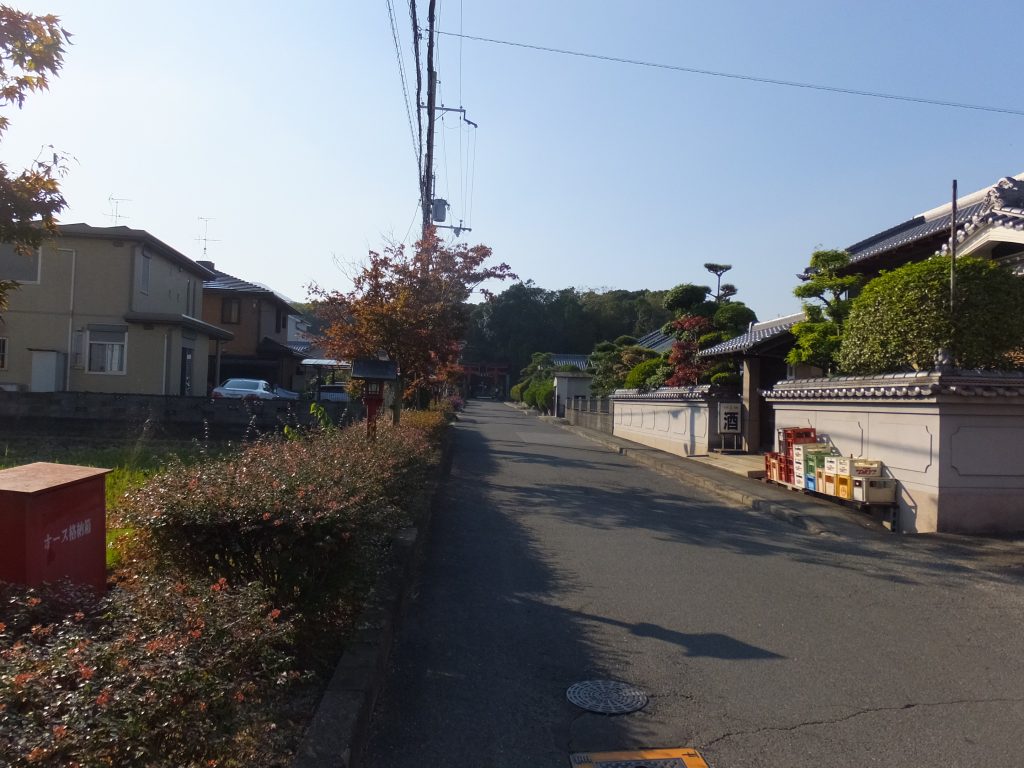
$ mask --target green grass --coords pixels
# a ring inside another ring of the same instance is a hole
[[[36,462],[48,462],[107,468],[112,470],[106,477],[105,485],[108,526],[116,524],[117,512],[126,494],[138,487],[175,457],[189,462],[211,452],[209,447],[202,448],[193,441],[156,441],[108,442],[96,440],[46,437],[16,438],[0,441],[0,469]],[[107,567],[113,568],[121,555],[115,542],[131,530],[118,527],[107,527]],[[226,448],[218,446],[212,453],[222,452]]]

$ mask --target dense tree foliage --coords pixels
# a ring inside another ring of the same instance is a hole
[[[674,373],[664,382],[669,386],[691,386],[700,383],[702,376],[712,367],[709,360],[696,356],[701,347],[700,341],[713,329],[713,323],[706,318],[696,315],[683,315],[672,324],[676,339],[669,357],[669,362],[672,366]]]
[[[514,367],[526,367],[515,393],[525,400],[537,361],[547,358],[537,352],[590,352],[593,393],[604,396],[622,387],[655,389],[671,377],[675,380],[705,379],[717,373],[732,373],[735,366],[731,362],[699,361],[694,353],[744,332],[757,315],[742,302],[731,300],[736,291],[733,286],[719,285],[719,300],[712,300],[710,287],[684,282],[667,291],[578,291],[572,288],[549,292],[529,282],[515,284],[475,310],[464,360],[508,360]],[[658,329],[677,338],[683,348],[672,363],[668,353],[662,355],[638,345],[637,338]],[[710,264],[721,272],[728,271],[728,265]]]
[[[61,26],[59,18],[52,15],[38,16],[17,11],[7,6],[0,6],[0,108],[22,107],[29,93],[47,90],[51,76],[56,76],[63,64],[64,45],[71,37]],[[59,180],[66,171],[64,156],[51,149],[22,171],[13,171],[0,161],[0,242],[14,245],[19,252],[26,253],[37,247],[56,229],[57,215],[67,205],[59,189]],[[18,285],[0,276],[0,311],[6,308],[6,295]],[[0,137],[9,126],[9,118],[0,113]]]
[[[647,360],[638,364],[631,369],[625,378],[623,388],[644,391],[656,389],[664,384],[666,380],[673,372],[673,366],[668,360],[668,355],[661,355],[657,357]]]
[[[665,291],[636,291],[614,290],[602,292],[567,288],[555,291],[542,289],[530,281],[513,284],[501,293],[474,307],[463,358],[469,361],[505,361],[513,372],[527,367],[533,353],[539,351],[586,354],[599,342],[624,335],[641,336],[664,325],[673,315],[663,307]]]
[[[600,342],[594,349],[591,355],[592,372],[594,377],[591,383],[592,392],[599,396],[605,396],[624,386],[627,376],[638,364],[661,357],[654,351],[637,345],[635,337],[623,336],[612,341]]]
[[[848,252],[836,250],[819,250],[812,254],[809,268],[810,278],[794,289],[794,295],[805,300],[803,306],[807,319],[795,325],[792,330],[796,343],[787,356],[787,362],[793,365],[802,364],[812,365],[827,373],[835,370],[843,328],[851,306],[851,293],[856,291],[864,282],[863,276],[845,273],[850,261]]]
[[[707,286],[684,283],[671,288],[665,297],[664,307],[676,316],[683,314],[698,315],[706,317],[710,317],[715,313],[716,303],[708,300],[711,289]]]
[[[958,259],[956,267],[956,310],[952,317],[949,310],[950,257],[935,257],[923,262],[907,265],[883,274],[871,281],[853,301],[842,338],[839,360],[842,371],[855,374],[873,374],[913,369],[931,369],[939,348],[949,349],[958,368],[1013,368],[1009,353],[1024,346],[1024,281],[993,262],[969,257]]]
[[[468,299],[475,287],[485,280],[515,278],[508,265],[486,266],[492,251],[482,244],[470,248],[463,244],[444,246],[432,230],[409,252],[402,246],[390,246],[381,253],[370,252],[367,262],[353,280],[353,289],[347,293],[314,289],[319,316],[326,323],[322,339],[326,354],[337,359],[376,358],[382,353],[398,363],[401,381],[410,387],[428,389],[437,383],[438,375],[457,362],[469,319]]]

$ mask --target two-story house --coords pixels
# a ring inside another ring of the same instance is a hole
[[[305,356],[303,350],[289,345],[289,317],[301,314],[284,298],[266,286],[246,281],[218,270],[212,261],[199,261],[213,275],[204,282],[202,313],[204,321],[232,331],[234,338],[223,346],[219,367],[215,363],[215,344],[210,348],[209,383],[211,387],[228,378],[258,378],[287,389],[301,389],[303,380],[302,360]]]
[[[0,245],[0,278],[16,280],[21,287],[9,294],[9,308],[0,318],[0,388],[35,392],[70,391],[166,395],[206,395],[208,350],[232,339],[231,333],[199,319],[203,298],[203,281],[213,276],[207,269],[143,230],[124,227],[94,227],[84,224],[59,225],[58,234],[29,256],[18,254],[11,245]]]

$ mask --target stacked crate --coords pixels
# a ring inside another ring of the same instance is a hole
[[[833,450],[830,446],[820,443],[800,444],[794,446],[794,462],[798,477],[795,484],[808,490],[814,491],[818,490],[816,471],[824,466],[824,457],[832,455]]]
[[[802,451],[797,451],[798,446],[817,445],[817,436],[815,428],[786,428],[778,430],[778,440],[781,457],[780,461],[782,472],[781,482],[799,487],[804,487],[802,466],[798,472],[798,460],[803,460]]]
[[[894,504],[896,499],[895,480],[882,477],[883,467],[881,462],[840,456],[830,445],[818,441],[815,428],[786,428],[778,430],[778,452],[765,453],[765,472],[768,480],[847,500],[876,504]]]

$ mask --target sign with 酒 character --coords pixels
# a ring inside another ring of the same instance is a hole
[[[720,403],[718,409],[718,434],[731,434],[738,435],[741,431],[740,423],[741,403]]]

